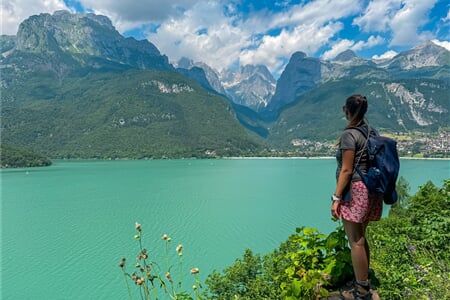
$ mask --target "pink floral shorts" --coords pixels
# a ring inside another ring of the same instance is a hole
[[[341,217],[346,220],[356,223],[364,223],[370,221],[376,221],[380,219],[382,214],[383,204],[383,199],[382,195],[376,194],[369,194],[367,189],[363,181],[356,181],[351,183],[350,191],[351,197],[350,201],[340,201],[340,206],[339,206]]]

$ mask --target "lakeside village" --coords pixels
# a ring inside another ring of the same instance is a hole
[[[411,134],[406,135],[401,133],[393,135],[385,135],[397,140],[397,147],[400,157],[421,158],[450,158],[450,131],[441,131],[440,133],[432,135],[418,132],[414,132],[413,138]],[[291,141],[291,143],[295,148],[283,155],[280,153],[281,156],[287,156],[291,157],[296,156],[306,157],[323,156],[335,156],[336,148],[336,142],[320,142],[301,139],[296,139]]]

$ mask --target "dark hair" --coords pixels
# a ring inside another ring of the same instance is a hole
[[[368,108],[368,102],[365,96],[357,94],[354,94],[346,99],[345,108],[347,109],[350,116],[349,123],[346,127],[346,128],[350,128],[359,126],[365,123],[364,118]]]

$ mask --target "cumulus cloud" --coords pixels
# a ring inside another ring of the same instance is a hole
[[[391,38],[390,45],[411,45],[421,41],[428,40],[432,38],[431,32],[423,31],[419,32],[419,29],[429,21],[428,14],[439,0],[372,0],[367,7],[362,15],[354,20],[354,24],[359,26],[364,32],[391,32]]]
[[[241,48],[249,46],[251,42],[251,36],[242,26],[235,26],[235,19],[225,16],[222,7],[216,3],[211,2],[199,2],[190,10],[185,11],[182,17],[162,23],[156,32],[149,32],[147,36],[150,41],[157,45],[160,50],[174,60],[186,56],[196,61],[202,61],[207,63],[219,70],[223,67],[232,65],[236,60]]]
[[[434,43],[435,43],[435,44],[445,48],[450,51],[450,41],[440,41],[435,39],[431,41]]]
[[[413,43],[421,42],[425,40],[430,40],[432,37],[432,33],[425,31],[419,33],[418,29],[426,23],[428,19],[428,13],[433,8],[437,1],[438,0],[409,0],[404,2],[404,6],[396,13],[391,22],[390,25],[392,32],[392,36],[391,45],[410,45]]]
[[[396,51],[390,50],[380,55],[374,55],[372,58],[372,59],[377,60],[389,59],[395,57],[398,53]]]
[[[370,32],[374,31],[379,32],[384,32],[390,30],[390,23],[392,18],[395,14],[401,7],[402,0],[372,0],[367,7],[361,16],[354,19],[353,23],[359,26],[363,31]]]
[[[148,38],[170,57],[174,59],[178,59],[183,56],[188,56],[196,60],[202,60],[218,70],[237,64],[264,64],[274,73],[281,72],[288,58],[296,51],[303,51],[312,56],[320,48],[327,44],[337,33],[343,29],[343,24],[337,20],[356,13],[361,8],[351,0],[334,1],[326,0],[316,0],[306,4],[292,5],[287,9],[274,12],[263,10],[242,18],[237,14],[233,14],[236,10],[232,4],[228,4],[227,8],[228,14],[224,13],[223,6],[217,1],[200,2],[183,12],[183,17],[165,22],[158,28],[157,32],[149,33]],[[203,28],[209,28],[206,32],[200,35],[196,33]]]
[[[108,16],[112,21],[116,28],[121,32],[127,31],[136,27],[140,27],[148,23],[158,23],[175,18],[183,14],[183,12],[189,9],[199,1],[195,0],[173,0],[169,1],[165,0],[141,0],[137,1],[129,0],[123,0],[119,1],[115,0],[77,0],[85,10],[99,14]]]
[[[365,1],[345,0],[315,0],[301,1],[297,4],[280,0],[257,10],[252,4],[260,0],[210,0],[206,1],[192,0],[63,0],[3,0],[0,5],[2,13],[2,33],[16,34],[19,23],[32,14],[71,8],[108,16],[119,33],[140,32],[139,38],[144,36],[173,61],[185,57],[204,62],[218,70],[232,66],[250,64],[265,64],[275,75],[281,72],[292,54],[297,51],[302,51],[311,56],[317,56],[321,54],[323,59],[331,59],[341,52],[350,49],[356,52],[362,52],[373,47],[385,46],[383,51],[388,51],[388,45],[412,46],[426,39],[437,38],[438,29],[434,30],[434,34],[422,30],[429,22],[428,14],[438,1],[442,5],[443,0],[369,0]],[[449,14],[440,17],[441,29],[445,29],[449,21]],[[244,5],[248,8],[245,12],[239,9]],[[393,52],[385,52],[381,57]]]
[[[345,39],[336,42],[332,44],[331,49],[325,52],[322,56],[323,59],[328,60],[332,59],[341,53],[347,50],[351,50],[356,52],[364,49],[373,47],[381,44],[385,42],[381,36],[371,36],[365,41],[360,41],[356,42],[351,40]]]

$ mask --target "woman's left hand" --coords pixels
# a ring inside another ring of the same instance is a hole
[[[340,219],[341,215],[340,217],[340,205],[339,201],[334,201],[332,202],[331,211],[332,217],[336,219]]]

